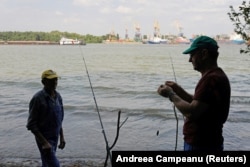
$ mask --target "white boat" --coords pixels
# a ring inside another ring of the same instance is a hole
[[[167,44],[168,42],[168,40],[167,39],[163,39],[158,37],[154,37],[150,39],[146,42],[149,44]]]
[[[149,44],[160,44],[161,42],[161,38],[155,37],[153,38],[152,38],[149,40],[148,41]]]
[[[230,36],[230,41],[234,44],[242,44],[246,42],[242,39],[241,35],[235,33]]]
[[[154,24],[154,36],[148,40],[148,44],[167,44],[168,42],[168,40],[167,39],[163,39],[159,36],[161,36],[160,33],[160,27],[158,22],[157,20]]]
[[[62,37],[60,41],[60,45],[78,45],[82,44],[82,42],[76,39],[74,40],[75,39],[71,39],[63,37]]]

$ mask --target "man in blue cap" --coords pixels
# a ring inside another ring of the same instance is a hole
[[[59,161],[56,156],[56,151],[59,137],[60,139],[59,148],[64,149],[66,143],[65,142],[62,125],[64,114],[63,104],[61,95],[56,91],[58,76],[55,71],[51,70],[47,70],[43,72],[41,77],[44,88],[36,93],[32,98],[29,105],[29,115],[27,125],[27,129],[31,131],[35,136],[36,142],[40,152],[41,156],[42,163],[42,167],[60,167]]]
[[[190,54],[189,62],[191,62],[195,71],[201,72],[201,78],[196,86],[194,96],[188,93],[176,83],[171,81],[167,81],[158,88],[158,92],[161,96],[169,98],[184,116],[185,120],[183,128],[184,140],[184,151],[223,151],[224,147],[223,145],[224,141],[223,134],[223,125],[226,121],[229,114],[231,90],[228,78],[222,69],[218,66],[217,62],[218,54],[219,56],[217,42],[212,38],[205,36],[201,36],[196,39],[188,49],[183,52],[183,54]]]

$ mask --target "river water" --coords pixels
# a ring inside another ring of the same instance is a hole
[[[172,105],[169,100],[161,97],[156,93],[158,86],[168,80],[175,80],[174,73],[179,84],[192,94],[200,76],[199,72],[194,71],[192,66],[188,61],[189,57],[181,52],[190,46],[188,45],[133,45],[91,44],[84,46],[44,46],[36,45],[24,46],[12,45],[0,45],[0,84],[1,88],[0,97],[0,161],[5,162],[30,160],[40,162],[38,150],[35,143],[34,137],[26,128],[29,101],[35,92],[43,88],[39,77],[45,69],[54,69],[60,76],[57,89],[63,97],[65,110],[65,118],[63,124],[66,142],[66,148],[57,152],[58,157],[62,161],[82,160],[103,162],[106,156],[106,148],[102,131],[84,64],[83,58],[85,59],[103,124],[110,146],[115,138],[118,110],[121,110],[121,121],[128,119],[120,130],[119,140],[113,150],[174,150],[176,141],[176,133],[177,127]],[[239,49],[245,46],[221,44],[220,49],[219,66],[223,68],[230,80],[232,90],[231,105],[229,117],[224,127],[225,150],[250,150],[250,93],[249,89],[250,81],[250,55],[239,55]],[[182,130],[183,120],[182,115],[178,113],[179,124],[178,132],[177,150],[183,150],[183,139]]]

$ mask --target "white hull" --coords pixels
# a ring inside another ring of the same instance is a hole
[[[232,34],[230,37],[230,41],[234,44],[241,44],[245,43],[245,42],[241,36],[242,35],[236,34]]]
[[[80,41],[76,39],[76,40],[66,38],[62,37],[64,38],[61,38],[60,43],[59,41],[60,45],[80,45],[81,43],[81,41]]]
[[[147,42],[150,44],[167,44],[168,41],[166,39],[162,39],[158,37],[155,37],[151,39]]]

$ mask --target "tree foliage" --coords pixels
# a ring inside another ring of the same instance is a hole
[[[62,32],[58,31],[44,32],[35,32],[29,31],[25,32],[11,31],[8,31],[4,32],[0,32],[0,41],[42,41],[59,42],[62,36],[63,37],[74,39],[77,39],[85,42],[86,43],[102,43],[102,41],[107,39],[107,35],[99,36],[90,35],[90,34],[85,35],[81,35],[76,33]]]
[[[241,3],[243,4],[239,6],[239,10],[237,12],[231,5],[230,8],[231,12],[228,13],[230,19],[233,23],[235,25],[235,29],[234,30],[236,33],[241,35],[243,39],[247,41],[248,43],[246,49],[242,49],[241,48],[240,53],[250,53],[250,43],[249,45],[250,39],[250,0],[247,4],[246,0]]]

